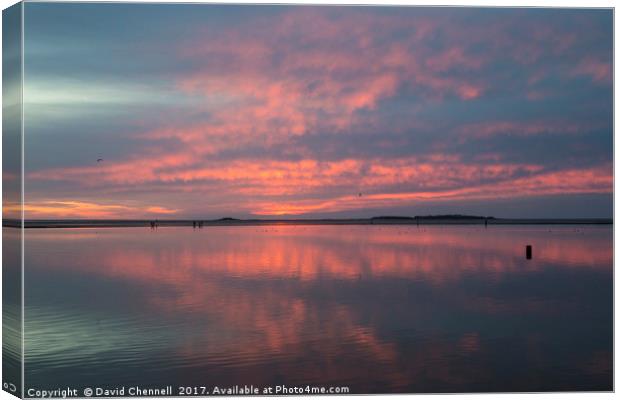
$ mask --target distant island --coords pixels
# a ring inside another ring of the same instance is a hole
[[[538,218],[534,219],[522,218],[498,218],[491,216],[481,216],[454,214],[439,215],[403,216],[385,215],[368,218],[327,218],[305,219],[301,218],[291,219],[241,219],[230,217],[225,217],[217,219],[178,219],[174,220],[144,219],[94,219],[28,220],[24,221],[24,228],[62,228],[95,227],[146,227],[187,226],[193,227],[224,226],[282,225],[486,225],[590,225],[613,224],[613,218],[574,218],[568,219]],[[2,221],[4,227],[21,227],[21,221],[6,219]]]
[[[412,217],[408,216],[380,216],[372,217],[371,220],[486,220],[495,219],[495,217],[489,216],[477,216],[457,214],[448,214],[444,215],[434,215],[416,216]]]

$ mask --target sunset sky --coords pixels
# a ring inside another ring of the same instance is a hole
[[[25,3],[25,218],[106,218],[337,217],[455,213],[518,217],[611,217],[613,181],[612,10],[269,6]]]

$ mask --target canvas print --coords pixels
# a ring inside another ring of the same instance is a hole
[[[59,2],[24,1],[3,10],[3,332],[3,390],[22,398],[173,396],[613,391],[613,10],[601,8],[535,8]]]

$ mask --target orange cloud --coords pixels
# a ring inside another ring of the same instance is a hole
[[[282,202],[267,202],[255,204],[257,215],[271,215],[304,214],[320,211],[326,212],[383,207],[394,207],[428,201],[483,200],[491,200],[501,198],[515,198],[531,196],[567,194],[596,193],[610,193],[613,186],[613,179],[610,168],[595,168],[591,169],[562,171],[547,173],[486,184],[473,184],[462,188],[443,190],[373,194],[361,196],[344,196],[321,201],[305,200],[290,203]]]
[[[418,202],[475,199],[488,199],[563,194],[592,193],[609,193],[612,189],[612,174],[609,166],[548,172],[541,166],[533,164],[508,164],[489,160],[487,164],[465,163],[453,155],[431,154],[427,156],[395,159],[349,159],[325,162],[310,159],[298,161],[251,160],[201,162],[199,166],[185,164],[186,158],[171,155],[159,166],[156,161],[134,161],[97,167],[56,169],[30,174],[29,179],[61,180],[77,182],[84,185],[100,185],[151,184],[163,190],[169,185],[191,184],[177,189],[173,186],[166,190],[202,193],[204,197],[223,210],[245,210],[258,215],[288,215],[353,210],[410,205]],[[93,213],[111,215],[113,211],[124,214],[127,210],[118,208],[92,208]],[[139,211],[148,213],[171,214],[177,211],[150,206]],[[51,208],[46,206],[38,209],[40,214]],[[364,191],[363,196],[358,196],[358,191]],[[77,206],[70,210],[81,210]]]
[[[163,207],[157,206],[153,206],[151,207],[147,207],[146,210],[147,213],[156,214],[174,214],[178,212],[179,210],[174,209],[170,209]]]
[[[133,218],[147,214],[170,214],[175,213],[179,210],[174,210],[163,207],[154,206],[142,208],[116,204],[102,204],[90,202],[64,200],[60,201],[46,201],[25,203],[23,207],[26,219],[47,218],[113,218],[124,217]]]

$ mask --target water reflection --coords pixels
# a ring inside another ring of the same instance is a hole
[[[257,227],[211,227],[207,229],[165,228],[154,231],[137,228],[27,230],[26,235],[26,333],[27,387],[66,384],[74,386],[169,383],[174,385],[293,384],[349,385],[354,392],[537,390],[610,390],[612,357],[612,229],[608,227],[492,227],[312,226],[266,226]],[[534,245],[534,260],[525,260],[525,243]]]
[[[22,309],[21,304],[22,296],[21,285],[22,281],[21,237],[21,229],[3,227],[2,232],[2,332],[2,359],[3,383],[7,384],[8,391],[17,395],[21,394],[22,337]]]

